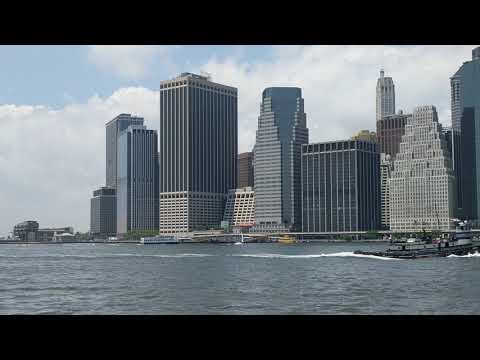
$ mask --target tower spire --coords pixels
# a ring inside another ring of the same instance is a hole
[[[383,78],[384,76],[384,70],[383,66],[380,70],[380,77]]]

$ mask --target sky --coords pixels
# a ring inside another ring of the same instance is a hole
[[[73,226],[75,231],[88,232],[90,219],[90,200],[93,190],[105,184],[105,123],[122,112],[144,117],[147,127],[159,130],[159,81],[176,77],[180,72],[209,73],[213,81],[238,88],[238,122],[239,152],[250,151],[254,144],[262,92],[264,88],[274,86],[294,86],[302,88],[310,142],[345,139],[362,129],[375,130],[375,88],[380,69],[385,68],[385,76],[393,77],[396,93],[396,109],[411,112],[416,105],[436,105],[440,121],[445,127],[450,125],[450,78],[465,61],[471,60],[471,50],[477,45],[444,46],[240,46],[67,46],[0,46],[0,236],[6,236],[18,222],[37,219],[41,227]]]

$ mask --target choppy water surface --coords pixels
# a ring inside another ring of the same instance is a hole
[[[6,314],[433,314],[480,314],[480,255],[416,260],[397,260],[352,254],[355,249],[382,249],[384,244],[309,244],[292,245],[270,244],[221,245],[217,244],[144,245],[128,244],[98,244],[0,245],[0,314]]]

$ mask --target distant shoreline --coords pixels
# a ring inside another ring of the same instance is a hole
[[[48,241],[40,242],[17,241],[7,240],[0,240],[0,244],[16,244],[20,245],[39,244],[45,245],[66,244],[140,244],[140,240],[110,241],[103,241],[99,240],[89,241],[74,241],[52,242],[46,242]],[[389,243],[389,240],[377,239],[348,240],[340,239],[311,239],[307,240],[298,240],[297,243]],[[228,242],[196,241],[188,242],[188,244],[222,244],[235,243],[233,242]],[[259,241],[257,242],[247,242],[256,244],[265,243],[274,244],[279,242],[265,241]],[[171,244],[160,244],[163,245],[173,245]]]

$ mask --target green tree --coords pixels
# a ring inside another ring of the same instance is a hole
[[[158,235],[158,230],[132,230],[134,231],[130,231],[123,236],[124,241],[125,240],[139,240],[143,237],[152,237]]]

